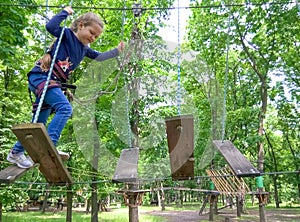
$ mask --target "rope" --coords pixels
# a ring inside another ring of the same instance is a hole
[[[47,51],[47,31],[45,28],[44,42],[44,53],[48,52]],[[47,19],[49,10],[48,4],[48,0],[46,0],[46,8],[45,12],[46,16],[45,16]]]
[[[131,129],[130,123],[129,110],[129,93],[127,81],[125,74],[125,72],[123,73],[124,83],[125,96],[126,102],[125,100],[126,106],[126,117],[127,135],[127,142],[129,147],[132,147]],[[126,13],[125,10],[123,11],[122,24],[122,40],[124,39],[124,35],[125,17]],[[126,7],[126,0],[124,0],[124,8]],[[125,58],[125,57],[123,57],[123,62]],[[126,56],[126,54],[124,55]]]
[[[64,32],[66,27],[67,19],[66,19],[64,23],[64,25],[59,38],[58,41],[57,47],[56,47],[55,51],[51,64],[48,74],[46,82],[44,86],[42,94],[40,100],[38,104],[37,110],[34,117],[33,123],[37,123],[39,115],[41,110],[42,104],[43,104],[46,93],[49,83],[53,69],[54,65],[58,52]],[[72,5],[72,0],[71,0],[69,5]]]
[[[227,33],[226,50],[226,65],[225,72],[224,89],[223,105],[222,120],[222,129],[221,136],[223,142],[224,140],[225,135],[226,119],[226,104],[227,90],[228,72],[228,64],[229,56],[230,42],[230,38],[229,34],[230,30],[230,12],[228,15],[227,29]]]
[[[205,179],[211,179],[212,177],[217,178],[222,177],[220,178],[232,177],[237,175],[231,174],[225,174],[223,175],[217,175],[211,176],[207,175],[199,176],[195,176],[194,179],[195,181]],[[72,184],[76,185],[85,184],[93,184],[110,183],[114,183],[110,180],[112,179],[106,180],[102,179],[104,180],[85,181],[81,181],[73,182]],[[300,174],[299,171],[280,171],[276,172],[269,172],[261,173],[261,175],[279,175],[296,174]],[[171,175],[170,177],[151,178],[147,178],[139,179],[138,181],[139,183],[153,181],[165,181],[170,180],[172,179]],[[36,182],[18,181],[13,182],[16,184],[33,185],[46,185],[49,183],[45,182]],[[5,189],[8,187],[4,187]],[[1,186],[0,188],[1,190]]]
[[[178,47],[177,60],[178,58],[177,65],[177,110],[179,116],[181,113],[180,107],[181,105],[181,70],[180,63],[181,63],[180,59],[181,53],[180,36],[180,13],[179,0],[177,0],[177,5],[178,11],[177,9],[178,15],[178,31],[177,29],[178,35]]]
[[[294,0],[296,1],[296,4],[298,8],[298,16],[300,16],[300,5],[298,0]]]

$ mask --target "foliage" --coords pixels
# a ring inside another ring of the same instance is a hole
[[[24,218],[24,213],[8,213],[4,214],[3,219],[4,221],[25,222],[30,221],[34,222],[49,221],[49,220],[57,222],[61,222],[66,220],[66,216],[65,213],[61,213],[53,214],[52,212],[43,214],[34,212],[27,212],[25,217]],[[98,217],[100,221],[112,221],[119,222],[128,221],[128,215],[127,211],[123,211],[125,212],[113,213],[109,212],[107,213],[101,213]],[[77,222],[86,222],[91,220],[89,215],[81,213],[78,213],[74,212],[73,214],[72,221]],[[162,222],[164,221],[161,217],[149,215],[141,215],[140,218],[142,221],[149,222]]]
[[[227,5],[220,1],[190,1],[194,7],[188,25],[188,35],[181,51],[197,51],[193,61],[181,61],[181,72],[182,96],[186,104],[182,104],[182,113],[192,113],[195,119],[195,175],[200,176],[205,174],[205,168],[213,162],[217,168],[227,164],[224,159],[211,144],[212,139],[230,139],[256,167],[258,156],[257,144],[263,143],[265,155],[263,162],[265,172],[284,171],[295,171],[299,170],[299,73],[299,48],[300,36],[296,5],[289,3],[272,4],[268,3],[235,2],[238,6]],[[72,189],[81,193],[81,198],[89,199],[91,188],[89,182],[93,180],[106,181],[110,179],[117,160],[122,150],[130,145],[127,141],[129,124],[138,120],[138,135],[140,148],[139,173],[140,178],[162,178],[164,186],[174,186],[178,184],[170,180],[170,170],[164,119],[177,114],[176,101],[177,65],[173,62],[177,51],[165,53],[164,44],[156,34],[163,21],[168,18],[170,11],[162,8],[168,8],[175,1],[169,0],[162,1],[152,0],[142,4],[147,8],[159,8],[159,10],[143,10],[140,18],[136,18],[130,10],[122,11],[113,10],[123,7],[124,1],[110,1],[105,2],[93,1],[74,1],[73,6],[75,14],[67,20],[67,26],[77,16],[89,10],[99,13],[105,24],[105,31],[98,41],[91,46],[96,50],[105,51],[114,47],[123,39],[129,45],[135,25],[138,26],[144,45],[136,51],[134,56],[122,70],[119,66],[112,72],[86,83],[87,73],[92,62],[86,59],[74,73],[70,81],[79,85],[85,83],[81,90],[89,90],[97,84],[97,90],[105,90],[120,73],[120,77],[115,84],[116,92],[96,98],[92,106],[92,115],[89,107],[73,102],[74,114],[79,110],[83,116],[74,115],[63,131],[58,148],[71,153],[71,158],[66,164],[77,184]],[[42,55],[54,39],[45,32],[44,24],[51,16],[61,10],[61,5],[67,2],[59,0],[51,1],[48,8],[35,6],[45,4],[43,0],[4,1],[0,3],[15,4],[27,4],[33,7],[19,6],[1,6],[0,49],[0,145],[0,160],[4,161],[9,150],[15,142],[15,138],[10,129],[13,124],[30,121],[31,115],[30,100],[27,93],[27,74],[36,60]],[[46,193],[45,178],[35,169],[23,176],[21,180],[37,182],[27,191],[28,184],[14,184],[7,189],[0,189],[1,199],[5,206],[9,206],[20,197],[24,203],[30,197]],[[267,174],[264,178],[266,190],[273,191],[277,185],[279,192],[278,198],[284,202],[299,193],[299,174],[276,176]],[[87,151],[92,153],[92,146],[81,147],[79,140],[93,140],[95,135],[99,140],[100,147],[111,155],[100,158],[100,169],[93,169],[92,162],[86,156]],[[98,185],[99,194],[97,198],[103,198],[120,187],[110,183],[103,182]],[[191,188],[199,186],[206,187],[208,181],[187,181],[179,184]],[[92,136],[88,129],[93,124],[84,118],[90,114],[98,129]],[[76,135],[75,121],[83,121],[82,130],[86,135]],[[258,134],[261,113],[264,121],[263,135]],[[131,94],[127,99],[123,90],[127,86],[131,90]],[[61,195],[61,192],[53,192],[51,197],[55,198]],[[126,8],[132,8],[132,3],[126,0]],[[138,91],[133,85],[141,80]],[[155,185],[149,183],[143,186],[148,189]],[[1,163],[1,170],[8,165]],[[145,58],[139,59],[140,51]],[[127,101],[131,103],[125,110]],[[121,106],[116,111],[116,103]],[[78,88],[74,96],[80,92]]]

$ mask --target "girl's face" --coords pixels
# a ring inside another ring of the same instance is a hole
[[[85,26],[84,25],[81,21],[78,26],[78,30],[76,34],[77,37],[80,42],[84,45],[88,45],[91,43],[92,43],[99,37],[103,30],[98,24],[93,22],[89,25]]]

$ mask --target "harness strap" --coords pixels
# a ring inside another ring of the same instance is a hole
[[[38,103],[34,102],[36,103],[32,103],[32,113],[35,113],[38,107]],[[46,110],[51,108],[52,107],[48,104],[43,103],[41,109],[42,110]]]
[[[41,83],[37,86],[37,87],[34,93],[35,93],[35,95],[39,98],[41,97],[46,81],[45,81]],[[48,85],[47,89],[55,88],[55,87],[57,88],[61,88],[61,84],[58,82],[54,80],[50,80]]]
[[[73,89],[75,90],[77,88],[76,85],[68,84],[64,83],[60,83],[60,82],[54,80],[50,80],[47,88],[49,89],[54,88],[61,88],[62,91],[66,91],[68,89]],[[41,83],[37,86],[37,87],[34,93],[39,99],[43,91],[46,81],[45,81]],[[35,113],[38,107],[38,103],[35,102],[34,103],[32,98],[30,89],[28,88],[30,99],[32,103],[32,112]],[[50,105],[43,102],[41,109],[42,110],[50,109],[51,107]]]
[[[54,63],[53,72],[52,72],[60,81],[65,83],[67,80],[68,79],[67,76],[64,72],[62,68],[56,63]]]

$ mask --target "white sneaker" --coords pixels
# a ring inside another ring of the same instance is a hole
[[[63,161],[67,161],[70,157],[71,156],[67,153],[59,150],[57,150],[59,155],[60,155]]]
[[[31,159],[32,158],[27,158],[24,154],[24,152],[20,152],[15,154],[13,154],[11,150],[8,156],[7,155],[7,160],[12,163],[17,164],[18,167],[21,168],[25,169],[30,168],[32,167],[34,163],[33,162]]]

